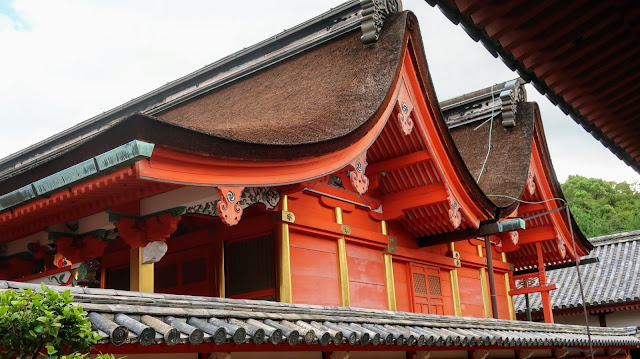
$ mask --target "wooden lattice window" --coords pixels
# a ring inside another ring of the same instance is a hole
[[[429,275],[428,277],[429,291],[430,295],[435,296],[442,296],[440,278],[439,276]]]
[[[414,311],[419,313],[436,314],[444,315],[444,309],[439,269],[438,268],[415,263],[410,263],[412,286],[412,302]]]
[[[414,292],[416,294],[423,295],[427,295],[425,276],[423,273],[418,273],[414,272],[413,274]]]
[[[235,241],[226,243],[225,248],[225,263],[226,289],[227,297],[232,298],[275,300],[275,261],[273,237],[270,235],[260,237],[251,239]]]

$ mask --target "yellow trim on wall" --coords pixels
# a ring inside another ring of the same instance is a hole
[[[154,293],[154,263],[146,264],[143,263],[143,255],[144,247],[131,249],[130,254],[130,290],[133,291]]]
[[[505,280],[505,284],[509,313],[510,319],[512,320],[516,320],[515,308],[512,296],[508,294],[511,290],[510,286],[509,273],[505,273],[504,276]],[[503,252],[501,255],[502,260],[504,263],[508,263],[506,255],[507,254]]]
[[[481,287],[483,302],[484,312],[485,318],[493,318],[490,305],[489,291],[488,288],[487,279],[486,268],[480,268],[480,275]]]
[[[218,249],[216,255],[218,256],[217,265],[217,273],[218,291],[217,295],[222,298],[226,297],[226,293],[225,270],[225,255],[224,250],[225,246],[224,241],[220,239],[217,244],[218,244]]]
[[[506,273],[504,275],[506,292],[507,292],[507,299],[509,312],[509,316],[511,320],[516,320],[515,308],[514,305],[513,298],[512,296],[508,294],[510,291],[510,284],[509,275],[510,274]]]
[[[343,221],[343,213],[342,208],[338,207],[335,207],[334,210],[336,223],[339,224],[344,224]]]
[[[340,288],[340,300],[341,306],[350,306],[350,295],[349,282],[347,261],[346,246],[346,241],[344,237],[339,238],[337,243],[338,249],[339,282]]]
[[[340,302],[341,306],[350,306],[350,293],[349,284],[348,267],[346,249],[346,241],[344,236],[337,239],[337,241],[338,268],[340,292]],[[334,210],[335,214],[335,219],[337,224],[343,224],[343,215],[342,208],[336,206]]]
[[[385,279],[388,309],[392,311],[396,311],[397,309],[396,299],[395,292],[395,282],[393,270],[392,254],[383,254],[384,259],[385,271]]]
[[[386,292],[387,298],[388,310],[397,311],[397,306],[395,290],[395,280],[393,270],[393,261],[391,253],[383,253],[383,257],[385,270],[385,280]],[[384,235],[388,235],[388,231],[386,221],[380,221],[381,229],[381,233]]]
[[[462,316],[462,314],[460,294],[457,268],[450,271],[452,291],[454,311],[454,315],[458,316]],[[455,246],[453,242],[449,246],[451,252],[455,251]]]
[[[490,301],[490,296],[488,286],[488,280],[486,270],[486,268],[480,268],[479,273],[481,283],[481,287],[483,302],[484,312],[485,318],[493,318],[492,311]],[[484,257],[483,253],[483,249],[481,245],[477,245],[478,256],[482,258]]]
[[[278,251],[278,255],[279,263],[278,267],[279,271],[278,276],[278,298],[280,302],[288,303],[292,303],[291,267],[290,252],[290,242],[289,223],[282,223],[277,227]],[[281,211],[288,211],[288,199],[287,195],[284,195],[281,200]]]

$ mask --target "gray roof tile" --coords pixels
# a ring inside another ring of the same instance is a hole
[[[498,345],[507,348],[515,346],[532,347],[553,345],[560,346],[588,346],[585,327],[565,325],[405,313],[347,307],[330,307],[232,299],[163,295],[150,295],[133,292],[93,289],[74,296],[74,305],[80,305],[89,312],[89,319],[95,329],[100,331],[103,343],[110,342],[117,345],[139,342],[143,345],[186,343],[197,345],[203,341],[226,342],[236,340],[239,344],[273,342],[279,345],[306,345],[323,341],[325,346],[338,339],[341,345],[345,340],[352,340],[353,345],[377,345],[378,350],[394,350],[398,345],[419,346],[444,346],[464,349]],[[636,331],[631,328],[591,328],[593,340],[599,346],[615,347],[640,345],[640,339],[634,337]],[[0,288],[6,287],[15,290],[26,286],[12,282],[0,281]],[[240,335],[232,336],[229,327],[234,332],[241,329]]]
[[[636,302],[640,302],[640,230],[592,238],[590,240],[595,247],[589,257],[599,257],[600,262],[580,267],[583,282],[586,307],[594,307],[612,304]],[[547,272],[548,282],[558,284],[558,289],[551,292],[551,301],[554,309],[569,309],[582,307],[582,300],[580,295],[577,274],[575,267],[570,267]],[[530,304],[533,311],[540,311],[542,307],[541,298],[538,292],[529,295]],[[516,309],[519,313],[525,312],[526,308],[524,295],[519,295],[514,297]]]

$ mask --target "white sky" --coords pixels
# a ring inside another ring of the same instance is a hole
[[[0,157],[3,157],[200,68],[205,65],[293,26],[340,4],[342,0],[309,1],[295,0],[214,1],[206,0],[161,1],[157,0],[128,1],[124,0],[95,1],[89,0],[0,0]],[[403,0],[404,8],[414,11],[418,17],[431,73],[438,96],[442,100],[517,77],[498,59],[493,58],[481,44],[473,42],[459,26],[454,26],[445,16],[422,0]],[[619,160],[532,87],[528,86],[528,99],[539,103],[555,170],[561,182],[572,174],[618,181],[639,182],[640,176]]]

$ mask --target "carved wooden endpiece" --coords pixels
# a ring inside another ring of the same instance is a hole
[[[447,199],[449,206],[448,215],[449,213],[449,218],[451,223],[454,228],[458,228],[460,225],[462,220],[462,216],[460,212],[459,204],[450,188],[447,186],[446,190],[447,194]]]
[[[236,225],[239,221],[243,213],[243,209],[238,200],[241,198],[244,187],[217,187],[220,198],[217,204],[217,209],[222,222],[230,226]]]
[[[356,191],[362,196],[368,189],[369,184],[369,180],[365,174],[366,169],[367,165],[366,156],[366,152],[364,152],[354,160],[350,165],[354,170],[349,173],[349,177],[351,181],[351,184]]]
[[[513,245],[517,245],[519,242],[519,235],[517,231],[512,231],[508,233],[511,241]]]
[[[168,249],[168,245],[162,241],[154,241],[148,243],[145,247],[143,253],[143,263],[145,264],[156,263],[160,261],[166,253]]]
[[[399,126],[402,130],[405,135],[409,135],[413,130],[414,126],[414,122],[411,116],[414,109],[414,106],[409,95],[408,89],[405,84],[402,84],[398,95],[395,107],[397,120]]]
[[[562,258],[565,258],[567,253],[566,250],[565,244],[563,242],[558,235],[557,243],[557,247],[560,254]]]
[[[536,185],[534,181],[534,175],[532,171],[530,169],[527,176],[526,184],[529,194],[532,195],[534,194],[536,189]]]

